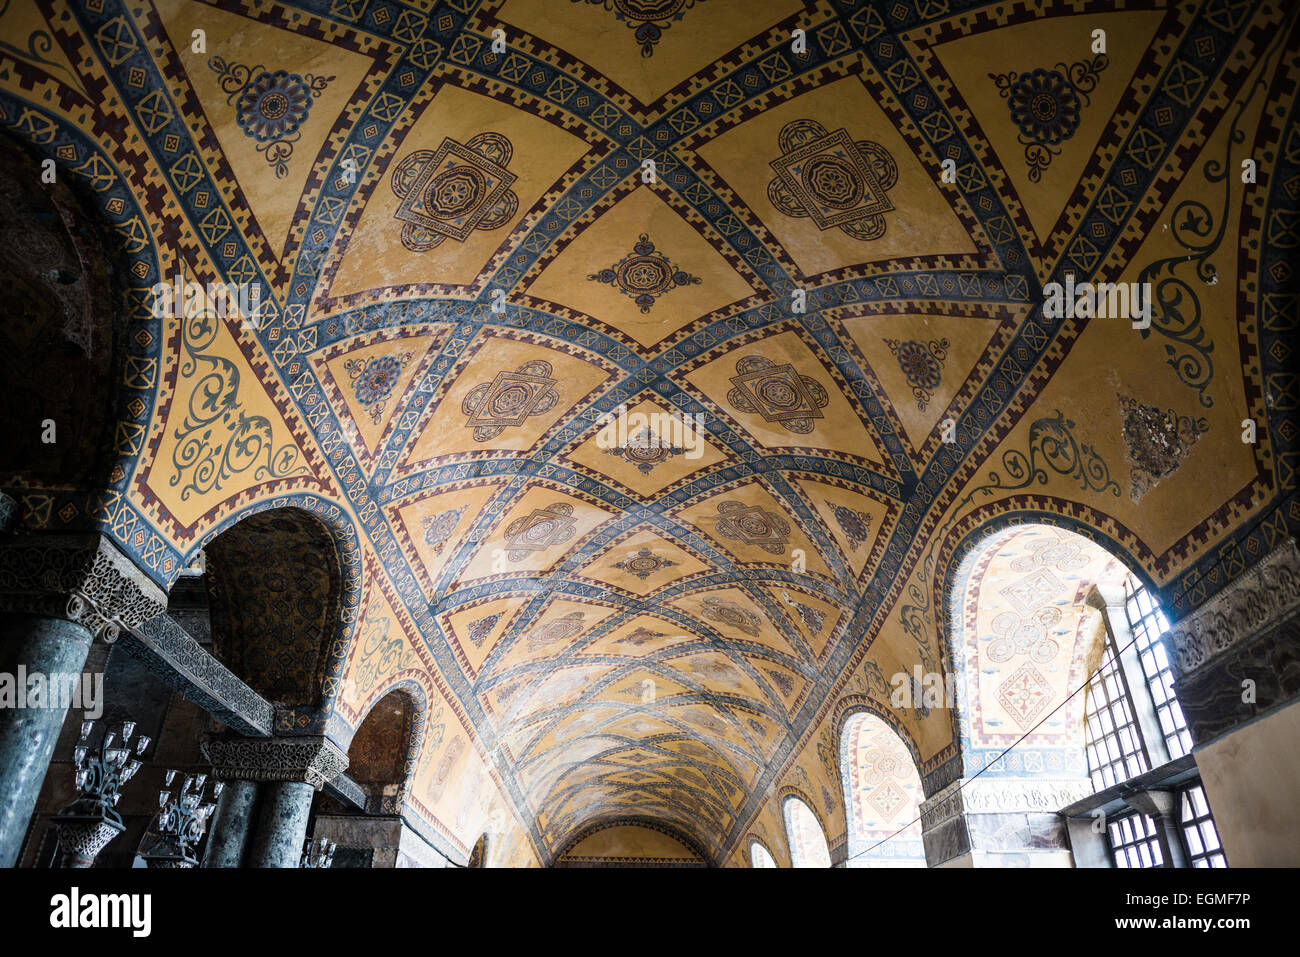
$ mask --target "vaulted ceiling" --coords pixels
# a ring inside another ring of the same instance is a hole
[[[779,830],[781,788],[801,793],[838,849],[844,837],[835,724],[850,696],[890,710],[876,677],[945,660],[942,579],[966,534],[1020,513],[1085,527],[1184,610],[1233,573],[1222,556],[1286,528],[1295,432],[1276,427],[1294,393],[1278,343],[1297,321],[1288,265],[1300,148],[1293,110],[1294,16],[1272,3],[987,4],[937,0],[871,4],[825,0],[316,0],[300,3],[18,0],[0,6],[0,120],[10,135],[57,159],[129,261],[128,361],[114,490],[102,508],[118,539],[165,583],[211,535],[266,502],[298,504],[349,530],[351,637],[329,726],[348,734],[399,679],[423,688],[427,721],[410,802],[463,850],[493,816],[516,822],[518,857],[548,860],[602,823],[650,822],[714,861],[744,852],[756,827]],[[1072,277],[1163,283],[1149,331],[1124,319],[1045,316],[1042,286]],[[262,283],[259,316],[204,324],[151,318],[146,290],[179,274],[200,282]],[[955,765],[951,719],[899,710],[892,723],[910,742],[928,789]],[[1239,182],[1244,158],[1258,163],[1257,184]],[[1241,442],[1244,419],[1258,422],[1258,442]]]

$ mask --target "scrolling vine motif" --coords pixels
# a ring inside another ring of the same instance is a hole
[[[900,624],[920,650],[925,667],[931,670],[927,634],[932,608],[932,594],[929,585],[934,568],[936,547],[963,509],[978,495],[990,496],[995,492],[1013,491],[1048,482],[1051,472],[1078,481],[1082,490],[1121,496],[1120,485],[1111,478],[1108,466],[1090,444],[1079,442],[1074,435],[1075,423],[1058,410],[1055,414],[1036,419],[1030,426],[1027,453],[1016,449],[1007,450],[1002,457],[1003,472],[990,470],[986,482],[972,489],[955,505],[946,521],[933,535],[922,562],[921,573],[908,587],[907,593],[911,602],[900,606]]]
[[[418,663],[413,652],[407,647],[400,636],[388,634],[392,621],[383,614],[377,605],[372,605],[367,611],[362,623],[361,644],[361,655],[356,671],[356,680],[359,687],[368,688],[376,687],[381,679],[396,672],[413,667]]]
[[[1289,28],[1278,31],[1248,94],[1238,100],[1222,158],[1209,158],[1201,169],[1208,184],[1223,184],[1223,195],[1217,228],[1213,213],[1207,205],[1196,199],[1184,199],[1174,209],[1169,222],[1173,238],[1187,252],[1154,261],[1141,271],[1137,280],[1153,289],[1151,325],[1140,334],[1147,339],[1153,330],[1170,340],[1165,346],[1167,361],[1183,384],[1196,391],[1201,405],[1208,409],[1215,403],[1208,392],[1215,372],[1211,355],[1215,347],[1202,324],[1202,305],[1193,285],[1175,273],[1187,262],[1195,262],[1194,276],[1210,286],[1218,282],[1217,268],[1208,260],[1219,248],[1226,233],[1232,196],[1232,178],[1229,174],[1232,150],[1245,141],[1245,133],[1239,125],[1247,107],[1267,84],[1267,78],[1272,76],[1271,62]]]
[[[53,70],[67,78],[70,85],[89,101],[90,95],[78,78],[65,67],[45,56],[54,50],[54,41],[48,32],[41,30],[35,30],[27,37],[27,48],[25,52],[19,47],[0,39],[0,49],[10,52],[20,58],[32,60],[48,71]],[[0,0],[0,20],[8,11],[11,0]]]
[[[182,502],[195,492],[201,495],[222,490],[224,482],[251,469],[254,481],[283,478],[305,470],[305,466],[296,464],[300,451],[290,443],[275,449],[271,421],[264,416],[247,414],[238,404],[240,373],[232,361],[205,351],[212,347],[220,328],[220,320],[209,310],[182,319],[183,341],[186,356],[179,369],[181,378],[197,377],[202,367],[207,369],[193,385],[184,422],[172,434],[179,441],[171,457],[176,470],[169,483],[172,487],[185,483],[180,495]]]

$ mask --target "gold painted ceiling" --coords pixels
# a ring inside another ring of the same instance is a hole
[[[1294,11],[1242,0],[982,4],[957,0],[486,0],[220,0],[13,0],[0,5],[0,123],[37,161],[47,157],[105,233],[125,301],[110,491],[88,497],[49,481],[18,489],[29,527],[96,522],[165,586],[212,536],[267,506],[305,508],[333,531],[343,560],[342,609],[321,708],[280,705],[280,731],[323,729],[347,742],[377,699],[404,682],[422,694],[421,741],[406,802],[463,855],[486,829],[499,864],[588,854],[601,828],[646,825],[694,860],[743,863],[754,840],[788,864],[781,801],[798,796],[843,859],[842,727],[855,711],[873,711],[904,737],[928,794],[961,772],[952,714],[890,707],[890,675],[944,669],[951,570],[982,533],[1028,516],[1065,525],[1102,543],[1154,586],[1177,619],[1294,525],[1295,386],[1289,370],[1298,308],[1291,269],[1300,178]],[[1048,313],[1042,287],[1069,279],[1153,284],[1152,323]],[[207,322],[157,312],[153,288],[183,281],[258,285],[257,305]]]

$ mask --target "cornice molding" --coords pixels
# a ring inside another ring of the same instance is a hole
[[[1210,662],[1233,649],[1245,646],[1258,636],[1300,612],[1300,555],[1294,538],[1288,538],[1285,542],[1196,611],[1179,621],[1162,638],[1168,651],[1176,678],[1196,674]]]

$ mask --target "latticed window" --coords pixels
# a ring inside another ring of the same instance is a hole
[[[1182,710],[1174,695],[1171,666],[1164,647],[1159,638],[1169,627],[1169,623],[1144,586],[1130,575],[1125,583],[1125,611],[1155,708],[1163,736],[1171,759],[1180,757],[1190,752],[1192,742]]]
[[[1138,727],[1134,718],[1128,688],[1109,635],[1106,636],[1102,664],[1089,680],[1086,709],[1087,735],[1086,751],[1094,790],[1102,790],[1149,769],[1149,764]]]
[[[1113,620],[1106,633],[1102,660],[1088,683],[1086,705],[1086,751],[1094,790],[1099,792],[1152,770],[1175,770],[1174,762],[1190,753],[1192,742],[1185,717],[1174,692],[1171,664],[1160,639],[1170,624],[1146,587],[1130,574],[1124,584],[1125,619],[1141,673],[1133,663],[1125,667],[1124,647],[1117,647],[1116,632],[1122,624]],[[1227,860],[1220,843],[1209,804],[1199,779],[1178,786],[1178,824],[1169,828],[1168,839],[1180,841],[1188,862],[1195,867],[1227,867]],[[1157,867],[1164,864],[1156,822],[1149,816],[1135,811],[1109,820],[1107,828],[1112,859],[1116,867],[1136,868]],[[1149,700],[1134,698],[1142,693],[1143,688]],[[1129,645],[1127,633],[1118,644]],[[1175,780],[1187,778],[1185,768]],[[1146,715],[1139,721],[1138,708]],[[1141,733],[1145,721],[1147,738]]]
[[[1163,859],[1155,824],[1150,816],[1135,812],[1109,822],[1108,829],[1113,859],[1117,868],[1149,868],[1162,866]]]
[[[1221,846],[1212,815],[1201,784],[1196,782],[1180,791],[1180,814],[1181,826],[1191,866],[1203,868],[1227,868],[1227,860]]]

